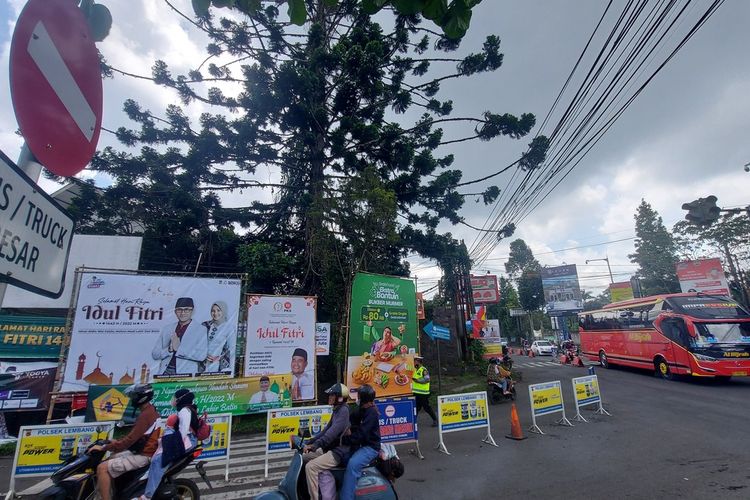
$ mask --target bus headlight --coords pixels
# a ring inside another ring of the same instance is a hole
[[[698,360],[702,361],[706,361],[710,362],[717,361],[717,359],[712,357],[700,354],[693,354],[694,357]]]

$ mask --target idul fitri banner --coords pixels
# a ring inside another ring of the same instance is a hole
[[[410,394],[415,355],[418,349],[418,328],[415,284],[412,280],[372,274],[358,273],[355,277],[352,289],[348,345],[347,384],[353,390],[364,384],[369,384],[374,388],[378,397],[390,397]]]
[[[71,339],[61,392],[85,391],[91,385],[130,384],[162,380],[212,376],[233,377],[236,352],[236,338],[241,280],[92,273],[84,273],[81,278],[71,333]]]
[[[308,401],[316,399],[316,358],[315,354],[316,314],[317,298],[302,296],[283,296],[247,295],[247,330],[244,372],[245,377],[258,377],[263,395],[256,403],[268,403],[276,394],[269,390],[263,391],[263,386],[268,390],[270,380],[265,380],[281,375],[288,375],[290,382],[278,386],[279,394],[290,394],[293,401]]]

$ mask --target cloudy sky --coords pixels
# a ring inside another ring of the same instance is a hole
[[[578,264],[582,287],[597,294],[608,284],[605,262],[585,263],[586,259],[609,257],[617,280],[626,280],[635,269],[626,256],[633,251],[633,214],[642,197],[653,205],[669,227],[684,216],[681,203],[714,193],[724,207],[750,204],[750,175],[741,168],[750,161],[750,29],[750,1],[728,0],[651,83],[565,181],[518,226],[515,236],[525,239],[543,265]],[[439,96],[454,99],[455,116],[477,115],[486,110],[518,114],[529,111],[535,114],[541,124],[603,11],[606,2],[597,0],[486,0],[478,6],[462,51],[477,50],[488,34],[500,35],[504,66],[494,73],[448,82]],[[113,11],[113,32],[99,47],[112,66],[145,75],[155,59],[165,59],[176,72],[186,72],[202,59],[204,38],[160,0],[101,1]],[[454,167],[462,169],[466,180],[482,177],[512,162],[523,153],[530,137],[519,141],[505,140],[457,145],[443,151],[456,154]],[[147,82],[121,77],[104,81],[104,126],[112,130],[126,123],[121,110],[124,99],[133,97],[155,113],[179,99]],[[0,150],[15,159],[21,147],[7,84],[0,86]],[[24,0],[0,0],[0,63],[7,69],[10,37]],[[440,273],[433,263],[414,257],[412,266],[421,290],[432,287]],[[697,0],[665,43],[672,48],[710,2]],[[502,273],[509,242],[502,242],[474,272]],[[482,227],[491,208],[468,200],[463,213],[468,223]],[[442,226],[471,245],[478,233],[465,226]],[[246,192],[226,199],[229,206],[241,205],[250,196],[264,196]],[[510,172],[491,180],[503,190],[510,180]],[[173,0],[174,6],[190,13],[190,0]],[[103,132],[100,145],[115,144],[111,135]],[[602,29],[608,33],[616,17],[606,17]],[[611,12],[619,14],[625,1],[615,0]],[[190,114],[196,118],[205,108],[190,107]],[[52,183],[42,181],[48,191],[56,189]],[[604,40],[596,39],[592,45],[598,50]],[[270,170],[260,174],[272,178],[276,173]],[[562,98],[566,106],[572,96]],[[665,52],[654,57],[663,60]]]

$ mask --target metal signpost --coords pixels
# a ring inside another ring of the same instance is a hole
[[[423,327],[423,331],[433,340],[436,341],[436,345],[438,368],[438,393],[440,393],[442,388],[441,383],[441,371],[440,344],[438,340],[450,341],[450,328],[439,325],[436,325],[431,321]]]
[[[580,413],[580,407],[598,403],[598,407],[595,413],[604,415],[611,416],[603,407],[602,402],[598,379],[596,375],[590,375],[582,377],[573,378],[572,383],[575,397],[576,409],[576,414],[573,419],[577,421],[588,422]]]

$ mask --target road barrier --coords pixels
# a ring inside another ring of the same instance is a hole
[[[537,424],[535,417],[560,412],[562,413],[562,418],[556,422],[558,425],[574,426],[566,417],[561,387],[561,381],[557,381],[529,385],[529,395],[532,413],[532,425],[528,431],[544,435],[544,433]]]
[[[416,405],[414,397],[398,397],[400,398],[377,399],[375,402],[379,412],[379,423],[381,439],[381,443],[400,444],[415,443],[415,453],[420,459],[424,459],[419,446]]]
[[[438,396],[438,419],[439,443],[435,448],[446,454],[450,455],[445,445],[443,434],[453,432],[486,427],[487,433],[482,441],[497,447],[490,431],[490,421],[487,400],[487,392],[479,392],[458,394]]]
[[[595,374],[582,377],[573,378],[572,381],[576,406],[576,414],[573,419],[577,421],[588,422],[580,413],[580,407],[598,403],[598,407],[595,413],[611,416],[603,407],[602,403],[601,394],[598,382],[598,378]]]

